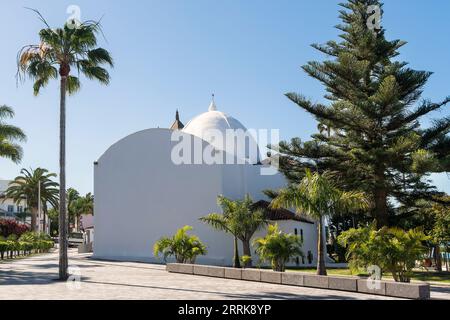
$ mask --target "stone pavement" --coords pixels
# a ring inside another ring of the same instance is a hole
[[[234,280],[211,278],[177,274],[170,274],[165,271],[165,266],[139,263],[98,261],[90,259],[90,255],[77,254],[72,250],[70,254],[70,265],[75,278],[81,274],[81,282],[74,282],[68,283],[55,281],[57,274],[58,261],[56,253],[41,255],[9,262],[0,263],[0,299],[62,299],[66,300],[75,299],[128,299],[139,300],[144,299],[154,300],[177,299],[197,300],[218,299],[349,299],[392,299],[392,298],[352,293],[300,287],[293,287],[261,283],[257,283]],[[449,295],[445,292],[440,294]]]

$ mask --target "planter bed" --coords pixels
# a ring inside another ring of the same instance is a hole
[[[373,284],[371,280],[355,277],[333,276],[320,276],[309,273],[291,272],[280,273],[268,270],[256,269],[238,269],[222,267],[198,265],[169,263],[166,267],[167,272],[178,273],[221,278],[278,284],[285,285],[316,288],[333,290],[346,291],[411,299],[423,300],[430,299],[430,286],[426,283],[398,283],[390,281],[382,281]]]

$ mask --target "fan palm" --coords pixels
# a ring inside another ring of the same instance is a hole
[[[364,193],[358,192],[346,192],[341,190],[327,177],[328,173],[321,174],[317,173],[312,174],[310,170],[306,170],[306,175],[298,185],[293,185],[287,188],[280,190],[276,198],[272,201],[271,206],[274,208],[286,207],[284,208],[295,208],[298,214],[305,214],[317,220],[318,236],[318,248],[317,275],[326,275],[325,258],[325,240],[323,231],[324,219],[340,211],[345,210],[349,211],[367,209],[368,207],[368,201]]]
[[[97,35],[102,31],[99,22],[88,21],[75,26],[68,24],[61,28],[52,29],[39,12],[34,10],[45,24],[45,28],[39,31],[40,44],[24,46],[18,53],[18,71],[19,79],[27,76],[34,80],[34,94],[38,95],[41,89],[47,85],[51,79],[60,79],[60,185],[59,232],[60,246],[59,276],[61,280],[66,280],[68,276],[67,271],[68,267],[67,248],[67,214],[65,194],[66,190],[65,157],[66,103],[66,93],[72,94],[80,90],[80,78],[70,73],[75,70],[78,76],[83,75],[89,79],[96,80],[105,85],[109,84],[110,78],[108,71],[101,66],[106,64],[112,67],[113,63],[112,57],[107,50],[97,47]]]
[[[58,198],[59,188],[58,183],[52,180],[57,174],[51,173],[46,169],[38,168],[34,170],[22,169],[19,176],[12,181],[10,183],[6,192],[6,198],[10,198],[14,200],[15,203],[19,203],[25,199],[28,207],[31,212],[31,226],[33,231],[37,231],[37,217],[39,201],[39,183],[40,185],[40,199],[43,206],[47,203],[56,208],[58,205]]]
[[[223,211],[223,214],[213,213],[199,219],[216,229],[233,235],[234,239],[234,250],[233,265],[236,269],[240,267],[238,240],[242,240],[244,255],[251,257],[250,240],[256,231],[267,224],[267,222],[262,211],[260,210],[253,210],[252,207],[253,201],[248,195],[242,200],[234,201],[222,196],[218,196],[218,203],[221,207]],[[250,266],[251,262],[248,262],[246,266]]]
[[[25,141],[26,137],[23,131],[19,128],[6,123],[4,120],[10,118],[14,118],[14,113],[13,109],[7,106],[0,106],[0,157],[7,158],[11,160],[16,163],[20,162],[23,152],[21,147],[16,143],[19,142]]]

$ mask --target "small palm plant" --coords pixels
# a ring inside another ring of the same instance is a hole
[[[252,264],[252,257],[247,255],[243,255],[240,259],[244,268],[248,266],[251,266]]]
[[[193,229],[191,226],[184,226],[176,232],[174,236],[170,237],[164,237],[159,240],[154,244],[153,251],[155,257],[159,257],[162,253],[164,261],[167,261],[167,257],[174,256],[177,263],[195,263],[197,256],[202,255],[206,255],[207,251],[206,247],[200,240],[197,236],[193,235],[188,235],[187,232]]]
[[[262,238],[255,239],[253,243],[256,248],[256,252],[262,261],[271,263],[272,269],[275,271],[284,272],[286,264],[293,258],[303,256],[303,253],[301,249],[302,244],[300,236],[286,233],[280,230],[277,224],[268,226],[268,232],[266,236]]]

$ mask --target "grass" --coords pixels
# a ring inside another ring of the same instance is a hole
[[[446,284],[450,284],[450,272],[421,271],[413,271],[412,280],[428,282],[438,282]],[[353,273],[347,268],[327,268],[328,275],[351,276],[368,276],[368,274],[363,272]],[[313,268],[288,268],[287,271],[290,272],[298,272],[315,273],[317,269]],[[383,275],[383,279],[388,280],[393,280],[391,273],[386,273]]]

